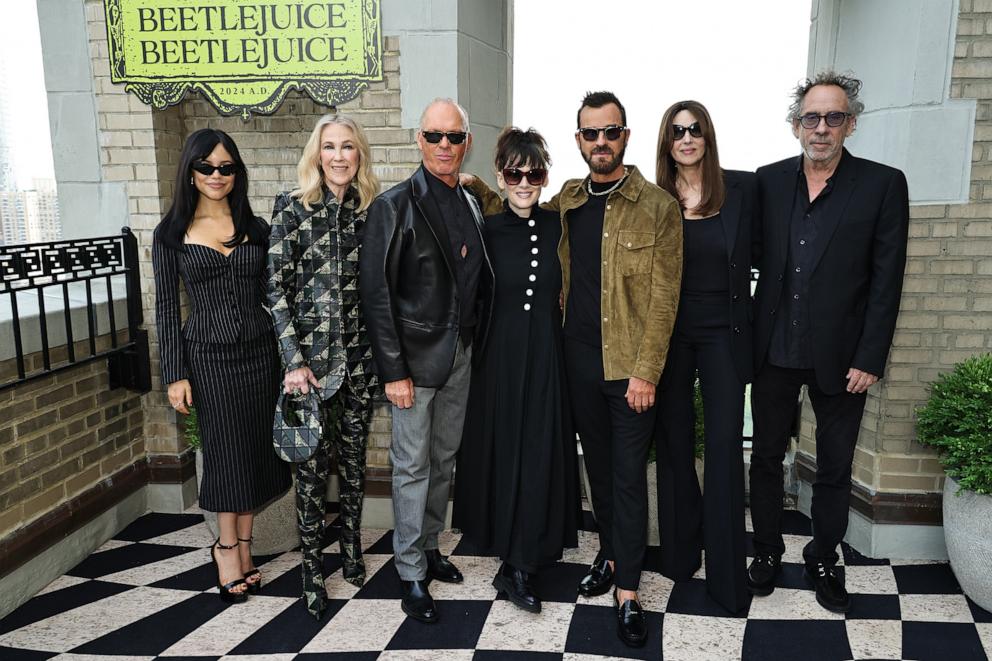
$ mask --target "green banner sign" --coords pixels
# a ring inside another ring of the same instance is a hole
[[[338,105],[356,97],[370,82],[382,80],[380,11],[379,0],[340,0],[336,2],[301,0],[104,0],[112,82],[126,84],[126,90],[135,93],[143,102],[160,109],[178,103],[190,89],[201,92],[222,114],[240,114],[246,119],[253,113],[274,113],[289,89],[301,89],[322,105]]]

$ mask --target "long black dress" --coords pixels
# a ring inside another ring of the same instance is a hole
[[[518,569],[533,573],[561,558],[562,548],[576,545],[580,511],[575,437],[566,395],[559,301],[562,275],[556,249],[562,232],[558,215],[534,206],[531,219],[520,218],[504,205],[504,212],[486,218],[484,237],[495,274],[495,296],[491,324],[483,355],[474,367],[463,436],[456,469],[453,523],[480,552],[496,555]]]

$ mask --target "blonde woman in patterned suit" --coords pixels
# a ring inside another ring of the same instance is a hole
[[[324,404],[324,439],[314,456],[297,467],[297,508],[302,544],[303,593],[308,610],[319,620],[327,605],[321,553],[324,543],[325,494],[331,452],[337,455],[342,528],[339,539],[343,578],[360,587],[366,578],[360,536],[367,440],[375,381],[371,368],[371,348],[359,306],[357,281],[359,244],[368,206],[378,192],[379,184],[371,169],[370,147],[361,126],[346,116],[325,114],[313,129],[298,165],[298,186],[292,191],[279,194],[274,205],[268,257],[269,273],[268,295],[282,359],[285,393],[304,392],[316,387]]]

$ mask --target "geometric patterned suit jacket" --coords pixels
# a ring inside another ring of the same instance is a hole
[[[347,369],[353,376],[365,375],[367,386],[373,386],[372,357],[367,331],[360,312],[357,281],[358,271],[358,253],[366,213],[354,214],[358,199],[356,189],[351,186],[340,204],[332,192],[325,188],[323,201],[315,203],[309,211],[286,191],[277,195],[273,210],[268,258],[268,300],[285,372],[308,365],[319,382],[321,399],[327,400],[340,388]]]

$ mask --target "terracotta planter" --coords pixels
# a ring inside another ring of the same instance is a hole
[[[951,567],[965,594],[986,611],[992,611],[992,575],[989,571],[992,566],[992,496],[978,494],[965,490],[958,494],[959,484],[948,476],[945,480],[943,496],[943,525],[946,545]]]
[[[300,538],[297,522],[295,503],[295,471],[294,474],[294,483],[287,492],[256,510],[253,528],[253,545],[252,550],[254,555],[270,555],[285,552],[299,546]],[[217,538],[219,534],[216,512],[203,511],[206,524],[213,537]],[[198,490],[202,479],[202,452],[196,451],[196,473]]]

